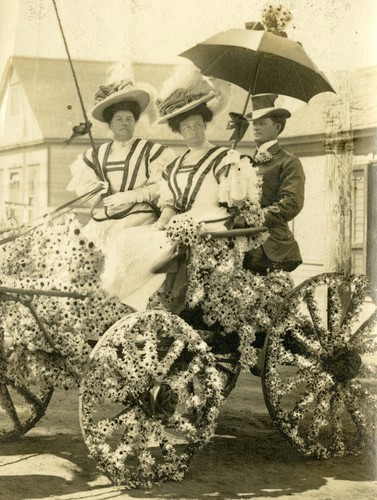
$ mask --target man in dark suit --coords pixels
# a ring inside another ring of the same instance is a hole
[[[261,205],[265,214],[265,225],[269,231],[269,236],[265,243],[257,249],[246,253],[243,264],[244,268],[266,275],[267,270],[281,269],[287,271],[292,271],[303,262],[298,245],[287,224],[302,210],[304,200],[304,189],[305,177],[302,165],[299,158],[287,152],[279,145],[278,137],[285,127],[286,119],[291,116],[290,112],[283,108],[275,108],[274,103],[278,96],[274,94],[259,94],[251,97],[253,110],[249,119],[252,123],[257,150],[252,158],[253,166],[258,169],[259,173],[263,178]]]

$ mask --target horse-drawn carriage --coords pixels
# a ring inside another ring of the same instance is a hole
[[[364,276],[329,273],[311,278],[295,288],[287,272],[274,272],[262,277],[243,270],[239,258],[245,248],[245,239],[259,245],[263,234],[255,229],[240,237],[236,231],[196,239],[191,253],[186,308],[179,314],[173,314],[166,305],[166,294],[157,296],[146,311],[134,313],[117,300],[106,297],[99,287],[99,271],[102,257],[88,240],[82,237],[78,223],[72,218],[62,223],[48,225],[2,248],[0,359],[0,441],[19,438],[33,427],[45,413],[55,386],[80,386],[80,422],[85,443],[100,469],[115,483],[131,487],[150,486],[168,479],[181,479],[189,466],[190,457],[213,437],[222,402],[234,387],[241,369],[253,369],[257,361],[258,348],[263,348],[262,387],[267,408],[276,426],[300,452],[318,459],[358,452],[372,439],[377,400],[374,392],[376,337],[376,307]]]

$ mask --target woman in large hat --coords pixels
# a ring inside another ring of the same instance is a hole
[[[90,148],[71,165],[72,178],[67,190],[76,191],[78,195],[87,193],[99,185],[103,187],[103,200],[104,210],[100,217],[101,221],[91,220],[84,229],[85,235],[90,239],[107,255],[115,235],[127,227],[151,224],[157,219],[150,203],[155,202],[158,195],[158,185],[163,170],[176,156],[173,151],[157,143],[134,136],[135,127],[141,115],[148,107],[150,100],[150,94],[140,86],[135,85],[129,80],[123,80],[105,86],[101,86],[96,94],[92,115],[98,121],[107,123],[113,135],[113,140],[102,145],[94,152]],[[101,181],[97,174],[97,168],[101,169],[103,177],[107,181]]]
[[[150,297],[161,285],[167,276],[161,273],[153,273],[159,262],[164,262],[174,254],[171,243],[162,229],[166,228],[173,217],[176,222],[183,214],[190,215],[195,222],[202,222],[208,230],[225,229],[231,216],[228,211],[229,207],[242,204],[246,196],[258,197],[256,176],[247,158],[244,165],[238,153],[227,148],[213,145],[206,139],[206,126],[213,119],[214,110],[210,108],[211,101],[221,102],[215,88],[197,72],[185,73],[174,75],[161,91],[167,96],[157,102],[160,115],[159,123],[167,123],[172,131],[180,134],[188,149],[183,155],[173,161],[164,172],[161,183],[159,203],[162,212],[153,229],[138,228],[127,230],[127,240],[123,249],[123,259],[108,259],[109,267],[104,275],[104,285],[108,292],[119,297],[126,303],[136,309],[144,309]],[[121,267],[124,272],[114,287],[109,285],[115,284],[114,276],[118,275]]]

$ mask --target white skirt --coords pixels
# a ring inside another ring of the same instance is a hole
[[[123,302],[136,310],[142,310],[146,309],[149,299],[163,284],[167,275],[156,271],[174,257],[176,250],[175,246],[167,236],[165,231],[157,229],[151,226],[138,226],[140,227],[127,228],[113,236],[106,245],[106,254],[104,269],[101,277],[102,285],[107,294],[112,297],[117,297]],[[204,219],[210,221],[226,217],[227,213],[218,206],[211,210],[206,210],[203,216],[203,210],[193,210],[182,215],[192,217],[199,222]],[[224,220],[203,225],[207,231],[225,229]]]

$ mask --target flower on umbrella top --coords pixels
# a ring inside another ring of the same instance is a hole
[[[283,9],[282,5],[276,6],[270,5],[263,10],[262,19],[263,24],[267,30],[279,36],[288,37],[284,30],[293,17],[291,13],[288,9]]]

